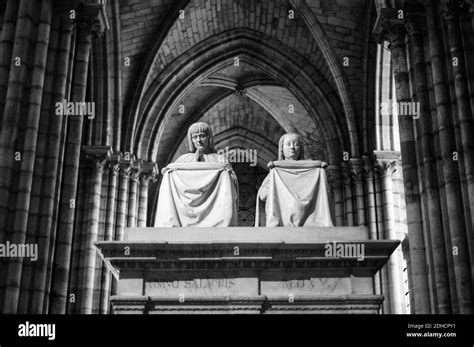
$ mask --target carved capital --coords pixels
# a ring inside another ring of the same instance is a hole
[[[375,169],[383,176],[392,175],[396,170],[398,166],[401,157],[400,152],[396,151],[373,151],[376,158],[376,164]]]
[[[138,160],[133,160],[131,164],[131,167],[130,180],[134,182],[138,182],[140,177],[143,160]]]
[[[55,11],[54,15],[60,17],[59,22],[60,20],[60,27],[61,31],[66,32],[72,32],[76,24],[76,20],[71,18],[71,13],[72,9],[68,8],[57,8]]]
[[[372,159],[368,156],[363,156],[362,158],[363,164],[363,168],[365,175],[368,180],[372,180],[374,177],[374,163]]]
[[[471,14],[474,13],[474,0],[462,0],[461,3],[461,8],[465,9],[465,10],[470,12]]]
[[[331,165],[327,167],[328,176],[328,180],[332,187],[337,190],[342,188],[342,178],[343,178],[342,174],[341,169],[339,166]]]
[[[109,25],[105,11],[105,6],[100,3],[94,3],[90,2],[88,3],[82,3],[78,10],[79,15],[77,21],[77,26],[80,31],[83,34],[87,35],[91,33],[96,36],[100,36],[104,31],[109,29]]]
[[[351,165],[351,169],[352,173],[357,181],[363,181],[364,171],[362,159],[358,158],[352,158],[351,160],[350,158]]]
[[[76,25],[80,33],[87,35],[91,33],[96,36],[100,36],[100,24],[98,20],[93,18],[80,18],[76,23]]]
[[[118,176],[120,172],[120,168],[121,154],[120,152],[116,152],[111,155],[109,160],[108,167],[113,176],[118,177]]]
[[[442,18],[447,22],[453,21],[458,15],[459,1],[455,0],[441,0],[439,6],[439,10]]]
[[[405,28],[408,35],[408,36],[411,40],[421,38],[422,32],[421,30],[422,26],[422,22],[419,16],[418,15],[408,14],[405,23]]]
[[[142,163],[142,169],[141,173],[140,178],[143,181],[147,181],[151,180],[152,182],[156,182],[158,177],[159,170],[157,164],[152,162],[146,162]]]
[[[351,165],[350,163],[342,163],[341,166],[343,178],[344,183],[347,185],[352,183],[353,174],[352,170]]]
[[[398,164],[398,160],[388,159],[377,159],[377,163],[376,170],[383,176],[392,176],[393,173],[397,170]]]
[[[111,148],[108,146],[82,146],[82,150],[85,157],[93,166],[96,171],[102,172],[108,161],[110,157],[111,153]]]
[[[138,182],[140,177],[140,170],[132,167],[131,169],[130,176],[130,180],[134,182]]]
[[[130,177],[131,171],[131,161],[123,160],[122,159],[119,163],[120,171],[120,177],[127,179],[131,178]]]
[[[385,41],[389,41],[389,49],[398,46],[403,45],[405,40],[406,32],[403,19],[399,18],[399,13],[397,9],[389,8],[382,8],[379,13],[375,24],[373,32],[376,38],[377,42],[382,43]]]

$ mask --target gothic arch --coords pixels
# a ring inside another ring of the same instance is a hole
[[[341,107],[336,94],[328,83],[319,74],[317,70],[302,58],[296,61],[289,55],[284,55],[282,49],[278,50],[262,40],[256,39],[257,33],[243,29],[211,38],[215,44],[208,42],[192,49],[185,57],[181,57],[163,71],[151,85],[144,97],[136,128],[133,137],[140,140],[133,143],[133,150],[141,157],[153,157],[154,144],[161,134],[162,128],[158,132],[157,125],[162,127],[170,112],[187,92],[198,85],[200,81],[229,63],[234,56],[249,56],[256,66],[286,86],[297,98],[319,123],[324,123],[323,114],[332,121],[327,121],[327,127],[322,127],[322,131],[328,131],[329,135],[324,139],[332,150],[327,156],[335,161],[342,148],[348,148],[347,138],[343,135],[350,135],[346,128],[340,124],[342,120],[337,116],[344,114]],[[155,137],[150,143],[149,136]],[[159,116],[154,116],[155,110]],[[156,110],[159,104],[161,109]]]

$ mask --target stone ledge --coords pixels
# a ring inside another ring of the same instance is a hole
[[[274,313],[337,313],[370,314],[377,313],[383,300],[383,296],[371,295],[357,295],[295,296],[291,303],[287,297],[277,297],[257,295],[253,296],[232,296],[204,298],[200,297],[186,297],[183,303],[174,298],[155,297],[145,296],[115,296],[111,298],[112,313],[119,314],[142,313],[140,314],[199,313]]]

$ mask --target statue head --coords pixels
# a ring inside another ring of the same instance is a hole
[[[193,124],[189,127],[187,135],[189,148],[191,152],[195,152],[196,150],[201,149],[203,153],[214,153],[214,145],[212,133],[210,126],[206,123],[202,122],[198,122]]]
[[[281,136],[279,141],[278,160],[304,160],[304,155],[303,140],[300,134],[292,133],[288,133]]]

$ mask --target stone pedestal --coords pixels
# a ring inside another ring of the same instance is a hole
[[[118,281],[117,295],[111,298],[111,312],[116,314],[125,313],[151,314],[172,313],[377,313],[383,300],[383,296],[374,294],[373,276],[387,261],[390,255],[399,244],[399,240],[369,240],[367,227],[303,228],[280,228],[230,227],[226,228],[126,228],[125,241],[107,241],[95,243],[102,258]],[[330,247],[341,252],[329,252]]]

